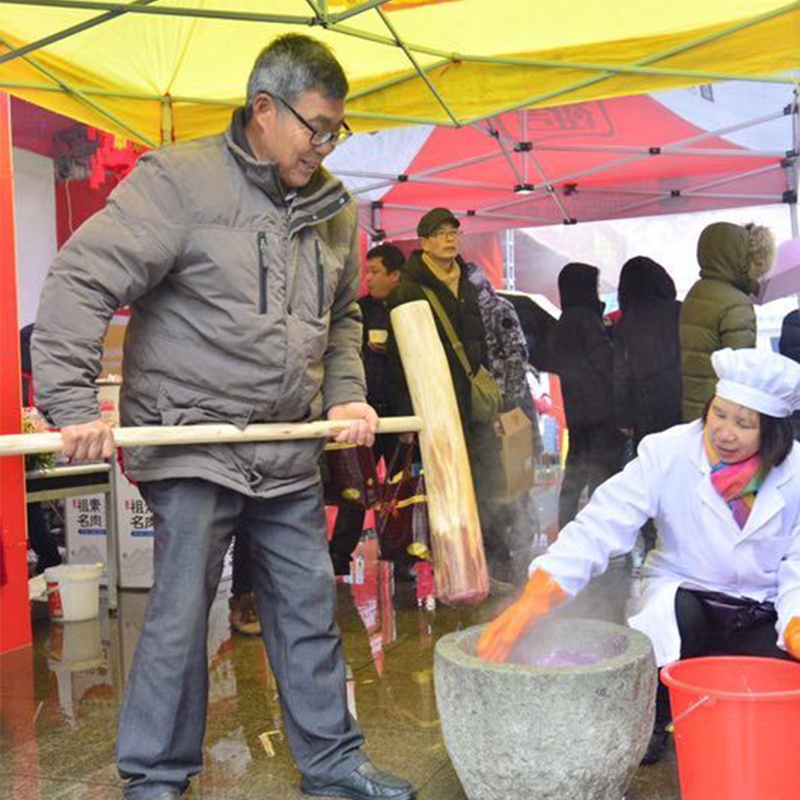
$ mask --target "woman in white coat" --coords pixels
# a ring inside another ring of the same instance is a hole
[[[800,407],[800,365],[772,352],[726,349],[713,353],[712,362],[720,382],[701,419],[643,438],[636,457],[622,472],[602,484],[579,515],[562,530],[557,541],[531,564],[529,580],[522,597],[486,628],[479,641],[477,654],[489,660],[504,661],[527,627],[555,604],[576,595],[617,556],[632,551],[641,525],[654,518],[660,540],[645,562],[642,610],[628,622],[651,638],[659,667],[681,658],[723,654],[752,655],[800,659],[800,447],[793,445],[790,415]],[[654,734],[644,763],[653,763],[663,751],[669,719],[668,693],[660,685]]]

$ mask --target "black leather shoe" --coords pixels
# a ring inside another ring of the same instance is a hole
[[[658,727],[653,731],[645,754],[640,763],[641,765],[646,766],[657,763],[661,758],[666,747],[668,739],[668,733],[664,728]]]
[[[412,800],[416,795],[415,789],[409,782],[377,769],[368,761],[337,781],[327,784],[313,784],[302,778],[301,789],[303,793],[316,796],[349,798],[353,800]]]

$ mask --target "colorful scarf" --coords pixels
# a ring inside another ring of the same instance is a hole
[[[711,481],[715,489],[727,503],[732,512],[737,525],[741,528],[745,526],[764,476],[759,452],[744,461],[728,464],[720,460],[709,437],[707,427],[704,427],[705,450],[711,467]]]

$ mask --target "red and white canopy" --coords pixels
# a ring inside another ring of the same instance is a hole
[[[513,111],[464,128],[418,126],[355,136],[329,158],[326,165],[343,178],[360,202],[363,226],[376,238],[413,238],[417,219],[430,207],[447,206],[462,218],[463,229],[472,232],[725,208],[796,201],[797,105],[792,89],[784,85],[757,86],[733,82],[657,94],[632,96],[550,108]]]

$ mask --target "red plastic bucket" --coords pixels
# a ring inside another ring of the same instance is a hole
[[[800,663],[768,658],[744,657],[709,657],[683,660],[663,667],[660,678],[669,688],[681,789],[683,800],[798,800],[797,764],[800,751]]]

